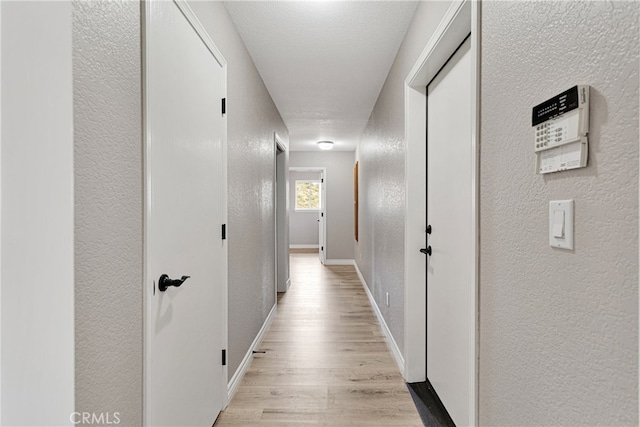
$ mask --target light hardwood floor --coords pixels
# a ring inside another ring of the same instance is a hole
[[[256,354],[252,363],[227,409],[220,414],[215,426],[255,426],[310,425],[343,426],[349,425],[368,426],[422,426],[421,421],[408,390],[388,349],[376,318],[354,268],[350,266],[321,266],[316,253],[291,252],[291,287],[287,293],[279,295],[277,314],[260,348],[266,354]]]

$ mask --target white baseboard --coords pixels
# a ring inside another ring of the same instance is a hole
[[[275,304],[266,319],[264,323],[244,357],[238,368],[229,382],[228,385],[227,406],[230,403],[241,381],[250,365],[253,358],[253,352],[259,345],[268,331],[277,311],[277,304]]]
[[[289,247],[291,249],[319,249],[319,245],[318,244],[312,245],[314,244],[290,244]]]
[[[355,265],[355,261],[352,259],[326,259],[324,264],[327,265]]]
[[[404,375],[405,370],[404,363],[404,359],[402,354],[386,323],[386,322],[364,278],[359,269],[357,263],[353,262],[357,274],[365,290],[366,294],[379,322],[387,344],[393,356],[400,371],[400,373]]]

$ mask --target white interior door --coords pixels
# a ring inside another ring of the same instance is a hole
[[[427,223],[432,227],[427,239],[432,253],[427,258],[427,376],[456,425],[469,425],[473,422],[470,405],[473,370],[469,362],[474,350],[472,336],[474,309],[470,296],[474,283],[473,236],[472,232],[473,218],[472,204],[473,198],[472,164],[475,160],[472,144],[472,111],[471,98],[472,69],[470,47],[470,38],[466,40],[427,88]]]
[[[325,231],[326,221],[326,216],[325,214],[326,210],[325,206],[326,206],[325,182],[324,170],[320,174],[320,191],[321,195],[320,199],[321,203],[321,208],[319,214],[318,222],[319,226],[318,228],[319,236],[319,256],[320,262],[324,264],[326,260],[326,244],[325,239],[326,235]]]
[[[189,8],[183,2],[151,1],[146,3],[146,118],[147,122],[146,183],[147,268],[146,273],[146,352],[145,382],[146,426],[212,426],[222,406],[226,387],[221,357],[225,337],[223,316],[226,279],[226,251],[220,234],[225,215],[223,116],[220,108],[224,90],[224,61],[212,51],[210,39],[203,33]],[[160,290],[160,275],[168,275],[171,280],[190,276],[181,286]]]

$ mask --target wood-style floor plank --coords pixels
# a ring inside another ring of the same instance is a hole
[[[421,421],[407,388],[388,349],[376,318],[370,306],[365,292],[352,266],[322,266],[316,253],[291,251],[291,288],[286,294],[279,294],[277,315],[260,347],[266,354],[256,354],[231,403],[219,416],[215,426],[300,426],[313,425],[336,426],[352,425],[363,426],[422,426]]]

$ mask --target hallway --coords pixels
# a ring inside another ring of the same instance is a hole
[[[265,354],[256,354],[235,396],[225,411],[220,414],[215,426],[248,425],[284,425],[288,424],[416,426],[422,425],[407,388],[388,349],[378,323],[353,266],[323,266],[318,260],[317,252],[291,251],[291,289],[285,294],[278,294],[278,312],[267,335],[259,348]]]
[[[292,425],[431,426],[422,406],[414,407],[412,391],[433,391],[459,426],[640,426],[640,142],[640,1],[535,1],[445,0],[391,1],[37,0],[0,3],[0,427],[102,425],[145,427]],[[323,176],[302,177],[300,171],[323,170]],[[309,228],[298,234],[300,214]],[[318,262],[318,246],[327,263]]]

